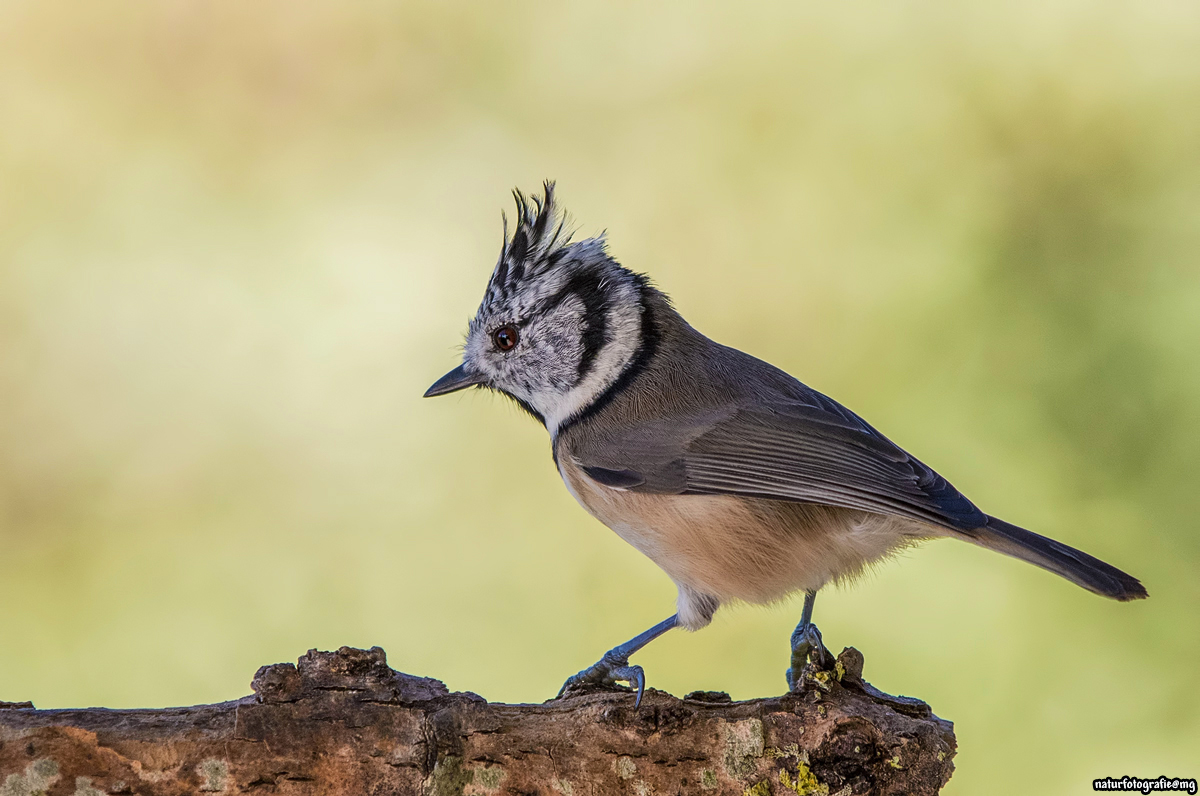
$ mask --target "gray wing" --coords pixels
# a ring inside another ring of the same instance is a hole
[[[963,531],[986,525],[987,516],[941,476],[894,444],[852,412],[814,390],[801,399],[729,408],[685,417],[641,423],[614,434],[593,437],[570,452],[589,476],[604,484],[633,491],[673,494],[731,494],[778,500],[809,502],[898,516]]]

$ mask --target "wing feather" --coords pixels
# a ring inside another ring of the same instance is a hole
[[[594,440],[572,453],[582,466],[621,472],[621,485],[634,491],[682,494],[730,494],[789,501],[809,502],[900,516],[964,531],[985,525],[988,517],[942,477],[890,441],[852,412],[819,393],[811,392],[802,400],[735,408],[702,416],[644,423]]]

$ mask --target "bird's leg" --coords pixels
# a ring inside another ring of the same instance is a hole
[[[810,661],[822,668],[832,665],[832,656],[824,646],[820,632],[811,620],[817,590],[808,590],[806,594],[801,619],[791,636],[791,665],[786,674],[789,690],[794,691],[798,689],[802,669]]]
[[[657,637],[678,625],[678,613],[604,654],[598,662],[568,679],[558,693],[558,699],[575,687],[590,685],[610,685],[617,681],[628,681],[636,690],[635,710],[639,705],[645,688],[645,679],[642,667],[628,664],[629,657]]]

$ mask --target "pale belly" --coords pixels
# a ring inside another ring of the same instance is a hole
[[[569,462],[559,470],[570,492],[589,512],[663,569],[676,583],[724,602],[735,600],[757,603],[771,602],[798,590],[818,589],[830,581],[854,577],[868,565],[920,539],[941,535],[933,528],[882,515],[824,506],[728,496],[646,494],[610,488],[595,482]]]

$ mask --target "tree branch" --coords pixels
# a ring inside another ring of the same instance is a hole
[[[379,647],[367,651],[344,647],[336,652],[309,651],[298,663],[263,666],[252,681],[254,695],[221,704],[157,710],[36,710],[28,703],[0,703],[0,796],[135,794],[151,796],[203,793],[315,794],[320,796],[522,794],[577,796],[608,794],[856,794],[936,794],[951,776],[956,745],[951,723],[937,717],[919,700],[885,695],[861,680],[862,657],[855,649],[844,650],[831,670],[806,669],[803,693],[736,703],[721,693],[699,692],[680,699],[651,688],[637,712],[629,691],[592,691],[537,705],[495,704],[470,693],[450,693],[440,681],[393,672]]]

